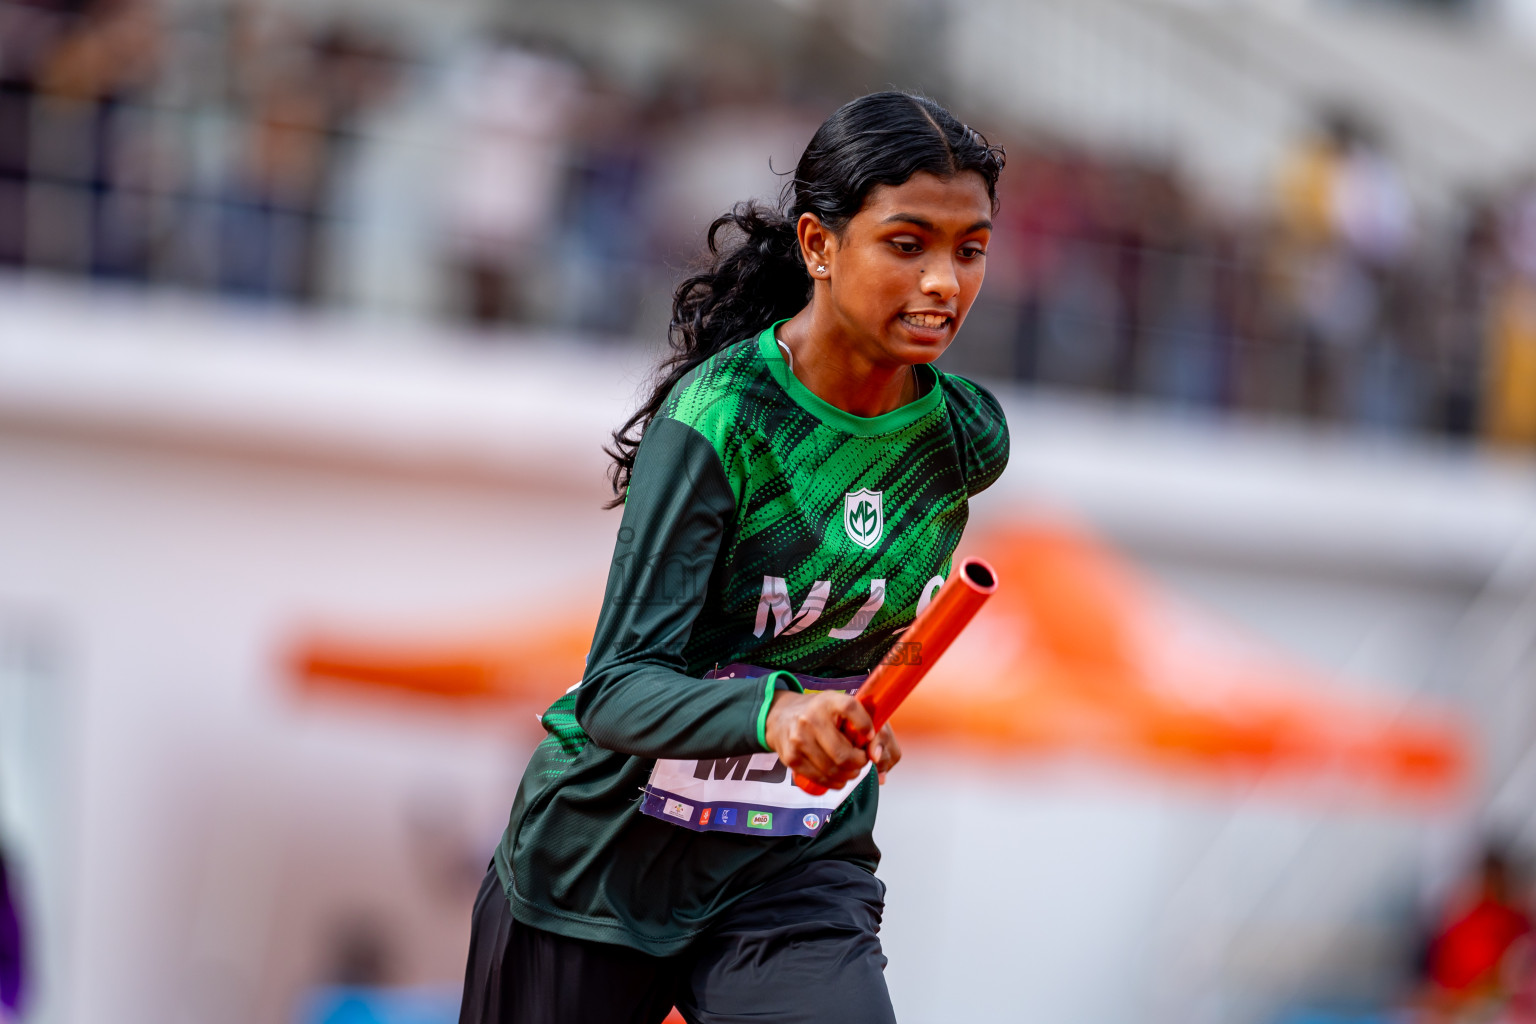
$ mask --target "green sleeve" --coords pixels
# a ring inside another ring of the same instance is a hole
[[[946,402],[963,458],[968,494],[973,497],[993,484],[1001,475],[1007,464],[1009,456],[1009,433],[1004,413],[996,398],[984,387],[963,377],[945,373]]]
[[[773,690],[792,684],[793,678],[704,680],[687,675],[683,652],[705,596],[736,503],[715,448],[691,426],[663,416],[649,424],[638,449],[602,607],[583,679],[573,693],[576,721],[593,742],[609,750],[645,757],[699,758],[731,756],[768,749],[761,735]]]

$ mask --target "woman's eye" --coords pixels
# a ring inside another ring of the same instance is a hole
[[[986,250],[977,246],[966,246],[961,249],[960,253],[963,258],[971,259],[986,256]]]
[[[895,240],[892,244],[901,252],[905,254],[915,254],[921,251],[921,244],[913,241]]]

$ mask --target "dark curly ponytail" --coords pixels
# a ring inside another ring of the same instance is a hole
[[[695,367],[730,344],[754,336],[774,322],[796,315],[811,298],[811,279],[801,257],[796,228],[800,215],[813,212],[831,231],[841,231],[876,185],[900,185],[921,170],[947,178],[972,170],[982,175],[995,209],[997,180],[1005,159],[1001,150],[929,98],[900,92],[880,92],[855,99],[837,110],[816,130],[775,208],[756,202],[744,202],[712,223],[707,235],[710,269],[685,280],[675,291],[668,337],[672,352],[659,367],[649,398],[612,437],[610,478],[616,495],[608,508],[623,503],[641,436],[677,382]],[[736,238],[722,248],[720,233],[728,227]]]

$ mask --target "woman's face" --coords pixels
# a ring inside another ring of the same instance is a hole
[[[826,238],[824,260],[807,251],[813,275],[825,281],[837,332],[862,349],[876,363],[918,363],[934,361],[952,341],[983,283],[986,250],[991,236],[991,203],[983,177],[975,172],[965,172],[948,179],[920,171],[902,185],[874,187],[859,212],[836,234]],[[825,273],[814,269],[825,264]]]

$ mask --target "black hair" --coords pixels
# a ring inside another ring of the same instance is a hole
[[[811,280],[801,257],[796,227],[802,213],[814,213],[828,229],[838,233],[862,207],[870,191],[877,185],[897,186],[923,170],[947,179],[972,170],[982,175],[995,213],[997,204],[996,183],[1004,163],[1004,153],[933,100],[919,95],[890,91],[866,95],[841,106],[814,133],[775,206],[753,201],[742,202],[712,223],[707,234],[709,269],[683,280],[674,293],[668,339],[672,352],[659,366],[648,399],[612,437],[610,477],[616,496],[608,507],[623,503],[641,436],[679,379],[718,351],[802,310],[811,297]],[[736,238],[722,247],[721,233],[729,227]]]

